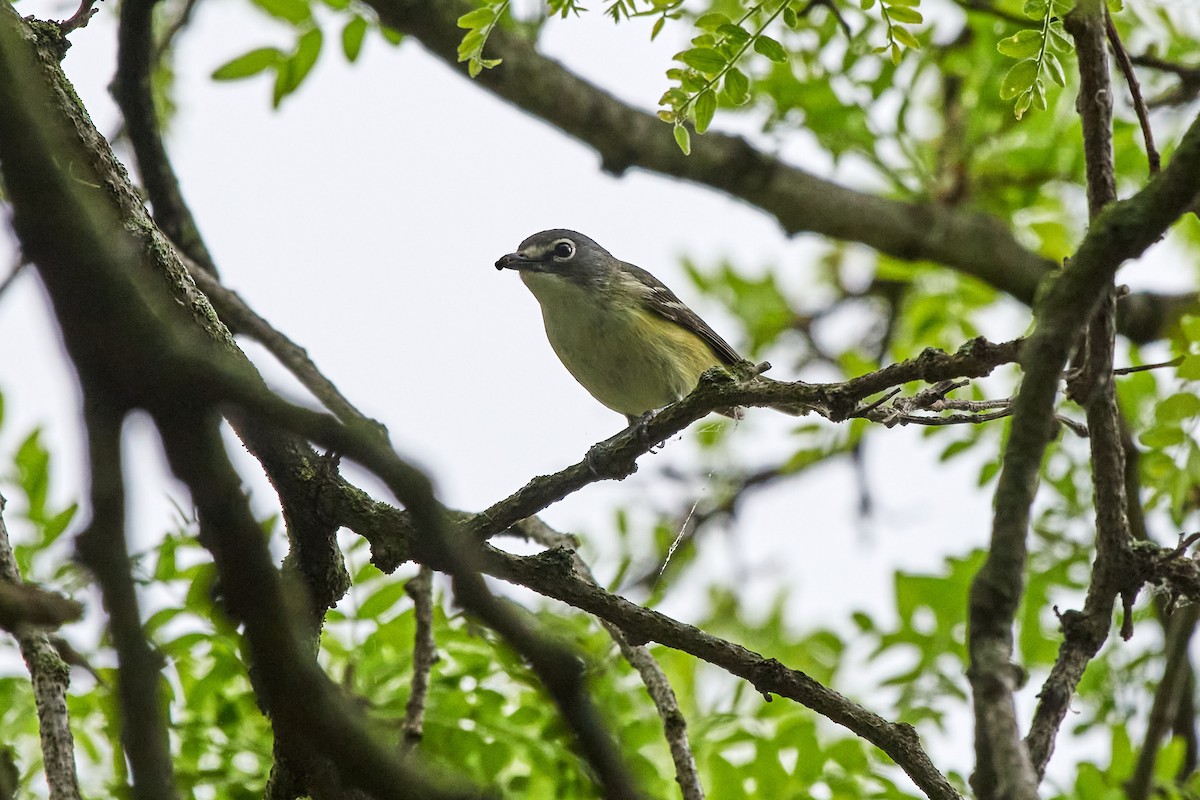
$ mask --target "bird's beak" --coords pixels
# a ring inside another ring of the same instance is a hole
[[[494,264],[497,270],[509,269],[520,270],[528,267],[539,262],[534,260],[519,252],[514,252],[503,256]]]

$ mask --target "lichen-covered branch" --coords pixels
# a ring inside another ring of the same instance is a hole
[[[81,796],[74,756],[74,742],[65,695],[69,686],[69,668],[58,655],[44,630],[18,623],[10,631],[14,634],[30,675],[39,724],[39,732],[45,773],[50,800],[80,800]],[[23,586],[3,515],[6,500],[0,494],[0,587],[11,588]],[[76,603],[75,617],[83,610]]]

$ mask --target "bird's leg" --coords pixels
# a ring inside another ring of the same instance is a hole
[[[657,442],[651,442],[648,433],[648,424],[655,412],[652,410],[646,412],[639,416],[629,415],[625,415],[629,425],[626,430],[630,432],[642,443],[648,446],[650,453],[658,452],[657,448],[661,449],[666,444],[665,440]]]

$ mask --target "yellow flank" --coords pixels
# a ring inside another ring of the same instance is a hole
[[[541,305],[547,336],[560,360],[582,386],[598,401],[617,412],[634,418],[682,398],[694,389],[702,372],[721,363],[706,343],[692,332],[635,303],[603,293],[592,293],[558,276],[523,271],[521,277]]]

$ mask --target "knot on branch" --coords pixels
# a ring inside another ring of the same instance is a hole
[[[561,546],[549,549],[528,557],[527,560],[540,575],[563,578],[573,576],[575,572],[574,550]]]

